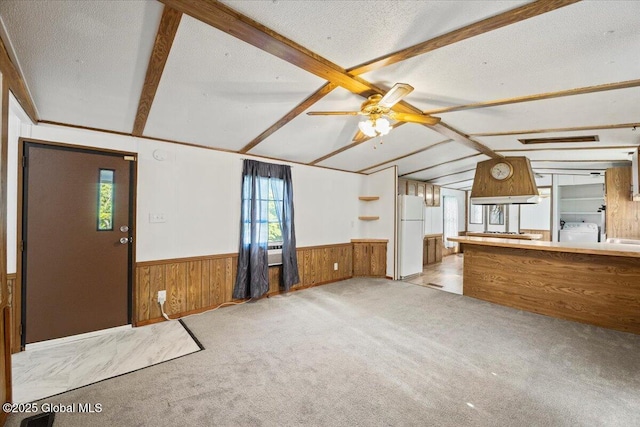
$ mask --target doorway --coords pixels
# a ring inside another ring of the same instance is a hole
[[[22,296],[21,313],[22,327],[21,346],[38,342],[131,324],[132,315],[132,278],[135,162],[132,154],[33,142],[23,142],[22,200],[21,269]]]

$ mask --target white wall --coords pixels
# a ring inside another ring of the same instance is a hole
[[[238,252],[242,158],[247,156],[164,142],[59,126],[21,124],[15,113],[11,123],[9,162],[15,169],[9,169],[8,244],[8,274],[16,271],[15,246],[16,239],[17,183],[16,173],[18,136],[48,141],[119,150],[138,153],[136,261],[144,261]],[[298,247],[348,242],[355,237],[376,237],[393,239],[393,233],[382,236],[364,236],[356,218],[361,215],[358,198],[367,176],[295,164],[292,169],[296,234]],[[165,213],[166,223],[149,223],[149,213]],[[163,162],[153,158],[154,150],[161,150],[167,156]]]
[[[387,252],[387,270],[386,275],[389,277],[395,277],[396,216],[397,192],[396,178],[397,176],[397,167],[394,166],[369,175],[365,177],[363,189],[364,191],[363,196],[380,196],[379,200],[370,202],[360,201],[361,215],[366,216],[378,216],[381,218],[376,221],[362,221],[361,234],[362,238],[388,239]]]

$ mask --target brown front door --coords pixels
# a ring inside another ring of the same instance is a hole
[[[23,345],[36,342],[94,331],[129,324],[131,317],[131,229],[131,177],[134,172],[133,163],[118,154],[32,143],[26,142],[24,146],[25,163],[23,177],[23,248],[22,269],[23,299]]]

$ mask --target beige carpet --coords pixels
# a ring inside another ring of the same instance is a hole
[[[187,318],[185,322],[206,349],[201,352],[57,396],[45,402],[60,403],[101,403],[103,410],[100,414],[58,413],[55,426],[234,426],[238,425],[273,426],[380,426],[384,425],[451,426],[640,426],[640,337],[523,312],[424,287],[381,279],[353,279]],[[11,416],[8,425],[17,426],[22,417]]]

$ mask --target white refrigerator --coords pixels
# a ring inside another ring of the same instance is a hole
[[[399,248],[398,255],[399,275],[401,279],[421,273],[423,269],[423,250],[424,228],[424,214],[425,206],[423,197],[402,195],[398,199],[399,213],[398,242]]]

